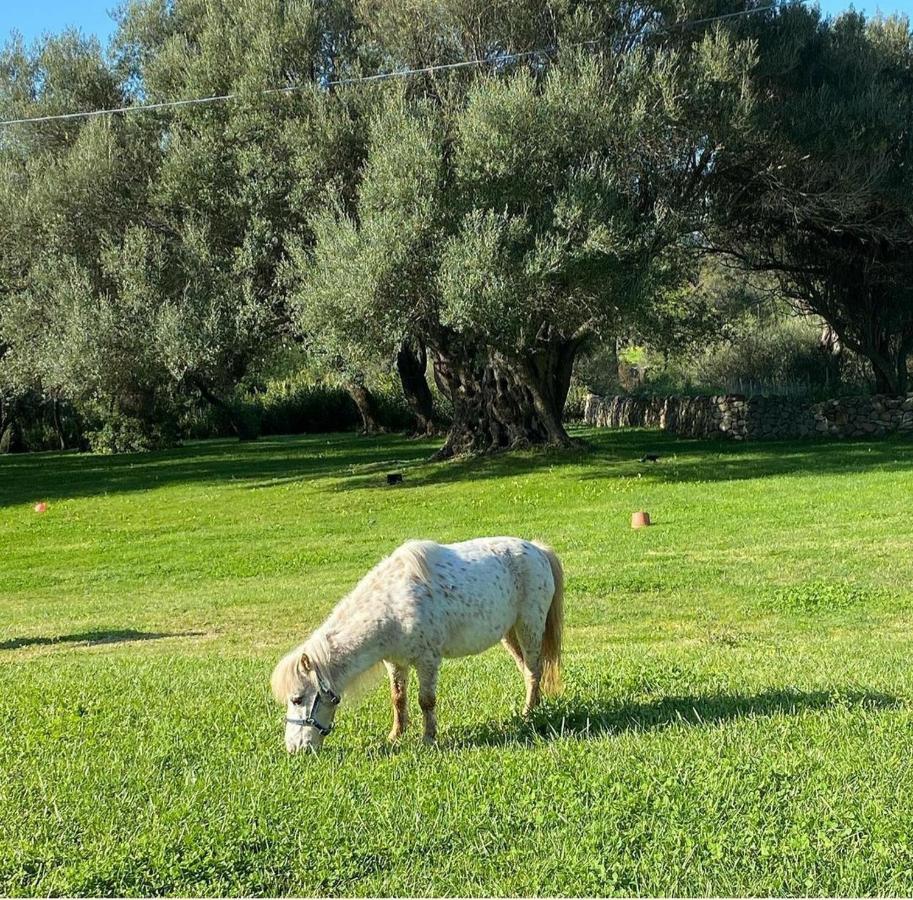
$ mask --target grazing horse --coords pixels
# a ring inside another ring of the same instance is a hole
[[[539,701],[540,689],[552,693],[560,688],[560,656],[563,615],[563,570],[555,553],[548,546],[512,537],[492,537],[445,545],[427,541],[408,541],[374,567],[334,609],[314,634],[279,661],[270,680],[276,701],[287,706],[285,740],[288,751],[318,750],[331,728],[341,697],[383,664],[389,675],[393,709],[392,741],[402,736],[407,727],[407,690],[409,667],[416,668],[426,743],[436,740],[436,690],[441,659],[477,654],[501,641],[516,663],[527,685],[524,715],[529,714]]]

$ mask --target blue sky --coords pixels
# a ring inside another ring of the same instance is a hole
[[[46,31],[57,32],[69,25],[75,25],[88,34],[95,34],[104,39],[113,31],[113,22],[108,11],[117,5],[118,0],[0,0],[0,42],[4,41],[12,30],[18,30],[29,41]],[[913,17],[913,0],[854,0],[853,5],[871,14],[878,12],[889,13],[897,11],[903,12]],[[851,6],[849,0],[820,0],[821,7],[827,14],[837,13]]]

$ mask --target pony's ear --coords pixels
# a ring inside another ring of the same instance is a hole
[[[308,655],[305,651],[301,656],[299,661],[299,665],[302,671],[306,672],[310,672],[312,668],[312,663]]]

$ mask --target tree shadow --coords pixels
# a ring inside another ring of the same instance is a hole
[[[196,631],[174,632],[144,632],[131,629],[120,629],[118,630],[96,630],[66,635],[48,636],[37,636],[13,638],[0,642],[0,651],[20,649],[24,647],[69,644],[79,644],[87,646],[156,640],[168,638],[201,636],[204,632]]]
[[[726,694],[671,696],[649,701],[592,702],[576,700],[552,700],[540,707],[528,721],[517,717],[507,722],[488,722],[450,735],[444,743],[448,748],[518,746],[565,737],[587,739],[605,735],[663,730],[672,727],[707,727],[738,719],[800,714],[804,712],[853,707],[875,710],[894,708],[903,704],[899,698],[885,693],[860,692],[768,690],[757,694]]]
[[[340,477],[362,471],[398,467],[429,458],[434,442],[418,442],[396,434],[373,437],[345,434],[268,437],[252,443],[224,440],[193,442],[171,450],[108,456],[74,452],[29,454],[0,456],[0,507],[43,501],[52,502],[71,498],[137,492],[180,484],[234,483],[243,488],[257,488],[324,477]]]
[[[507,452],[490,455],[460,458],[435,465],[419,459],[403,468],[404,480],[397,490],[468,481],[518,477],[558,466],[576,467],[575,477],[591,480],[638,476],[653,483],[714,482],[754,479],[779,476],[810,476],[852,474],[877,468],[892,471],[913,471],[913,442],[901,436],[866,439],[805,438],[788,441],[742,442],[686,438],[652,429],[594,429],[583,433],[585,445],[570,448]],[[379,477],[358,471],[334,484],[331,489],[343,491],[385,486]],[[639,461],[647,453],[658,456],[656,463]]]
[[[708,482],[787,476],[852,474],[876,468],[895,471],[913,471],[913,441],[900,437],[844,440],[820,439],[742,443],[720,440],[697,440],[648,429],[574,429],[585,443],[568,449],[521,451],[463,458],[440,463],[427,462],[438,440],[415,440],[401,435],[359,436],[350,433],[265,438],[249,444],[226,440],[195,442],[173,450],[111,456],[71,453],[46,453],[0,456],[0,507],[70,498],[145,491],[177,484],[233,484],[249,490],[314,479],[332,479],[325,488],[330,491],[368,489],[396,491],[454,483],[523,476],[555,467],[568,467],[577,479],[598,479],[641,476],[647,483]],[[386,485],[386,473],[400,471],[404,477],[402,484]],[[646,452],[659,456],[657,463],[639,463]]]

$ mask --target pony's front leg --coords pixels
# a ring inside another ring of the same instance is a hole
[[[416,664],[419,687],[419,705],[422,711],[424,720],[424,743],[434,743],[437,735],[436,708],[436,690],[441,659],[437,659],[427,660]]]
[[[408,723],[408,705],[407,701],[408,667],[397,665],[393,663],[385,662],[390,681],[391,693],[391,699],[393,710],[393,725],[389,737],[389,741],[396,741],[405,733]]]

